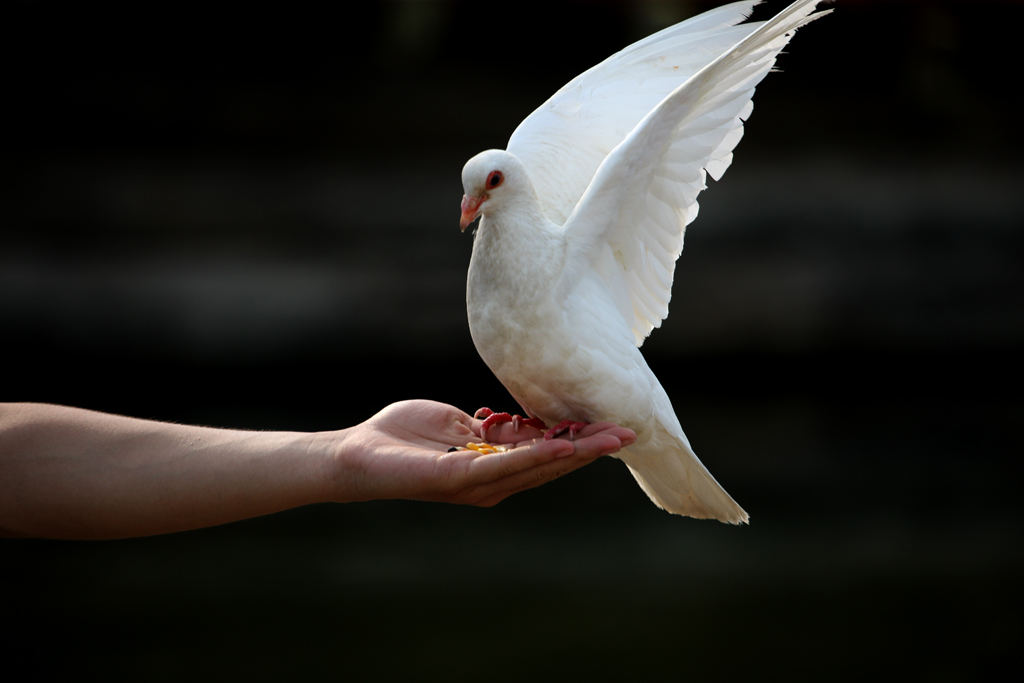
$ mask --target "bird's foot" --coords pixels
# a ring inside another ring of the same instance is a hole
[[[484,419],[481,429],[481,435],[486,438],[487,431],[490,427],[512,421],[516,435],[521,425],[527,425],[544,430],[546,426],[544,422],[536,418],[524,418],[519,415],[511,415],[507,413],[496,413],[487,407],[483,407],[474,412],[474,418],[479,419]]]
[[[570,440],[574,440],[577,432],[586,427],[589,423],[570,420],[563,420],[554,427],[547,431],[544,436],[544,440],[550,440],[568,431],[570,436]]]

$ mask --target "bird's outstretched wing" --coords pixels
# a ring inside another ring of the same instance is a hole
[[[596,269],[622,302],[629,293],[634,338],[637,345],[667,316],[676,259],[682,251],[684,227],[697,216],[697,196],[705,187],[706,171],[716,178],[728,167],[732,151],[742,135],[742,122],[751,112],[754,88],[773,66],[776,58],[798,27],[829,12],[811,14],[820,0],[798,0],[713,60],[654,107],[603,162],[563,228],[570,252],[563,285],[571,287],[587,269]],[[622,312],[630,320],[628,308]]]
[[[735,26],[747,17],[759,0],[747,0],[717,8],[665,29],[622,50],[573,79],[523,121],[514,132],[506,148],[526,166],[548,218],[559,225],[564,223],[591,182],[602,161],[659,102],[712,61],[759,27],[760,22]],[[742,123],[737,120],[736,127],[741,130]]]

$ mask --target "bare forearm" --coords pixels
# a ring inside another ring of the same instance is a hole
[[[197,528],[265,514],[328,499],[326,487],[329,456],[325,452],[323,435],[282,432],[251,432],[205,428],[146,421],[71,408],[38,404],[0,404],[0,532],[6,535],[86,539],[139,536]]]
[[[510,495],[554,479],[635,442],[635,433],[608,423],[593,424],[581,431],[574,442],[538,438],[544,433],[530,426],[517,432],[511,422],[489,434],[508,449],[451,449],[483,438],[482,423],[454,407],[430,401],[416,400],[392,404],[364,423],[339,431],[311,433],[235,431],[152,422],[45,404],[0,404],[0,535],[76,539],[115,538],[173,532],[219,524],[322,501],[346,502],[388,498],[400,498],[491,506]]]

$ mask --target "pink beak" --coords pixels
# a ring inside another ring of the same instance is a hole
[[[472,197],[464,195],[461,205],[461,214],[460,227],[462,232],[476,219],[479,214],[479,206],[488,198],[487,195],[476,197]]]

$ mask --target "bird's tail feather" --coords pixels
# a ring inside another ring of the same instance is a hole
[[[631,448],[618,454],[627,465],[641,487],[656,505],[669,512],[699,518],[709,518],[732,524],[749,523],[749,516],[731,497],[703,465],[684,440],[659,427],[655,437],[639,448]]]

